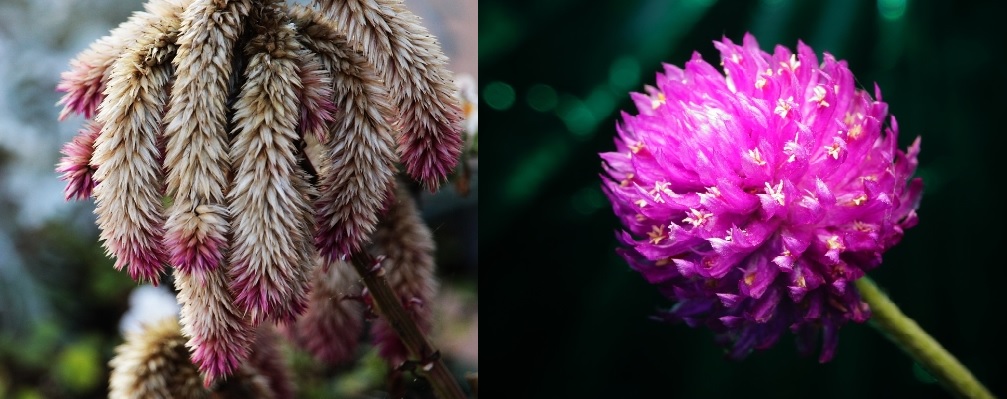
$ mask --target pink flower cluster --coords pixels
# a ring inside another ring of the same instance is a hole
[[[810,47],[799,41],[796,53],[779,45],[772,54],[762,51],[753,35],[746,35],[741,46],[727,39],[714,43],[721,54],[723,73],[696,55],[682,68],[667,64],[646,93],[632,93],[638,114],[624,113],[617,127],[616,151],[600,154],[604,162],[603,186],[624,229],[619,234],[620,252],[630,265],[676,304],[662,317],[712,329],[721,341],[730,346],[729,357],[742,358],[753,349],[769,348],[788,329],[796,333],[801,350],[810,352],[821,332],[824,340],[819,361],[831,360],[837,343],[837,329],[847,321],[864,322],[871,312],[851,283],[881,263],[883,253],[901,240],[905,229],[915,226],[922,185],[920,178],[910,179],[916,170],[919,138],[904,152],[897,148],[898,126],[876,86],[874,97],[858,87],[846,63],[826,53],[821,61]]]

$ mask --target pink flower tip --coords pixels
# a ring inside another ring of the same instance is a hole
[[[85,63],[74,60],[71,64],[72,69],[61,74],[62,80],[56,86],[57,91],[67,93],[56,103],[64,106],[59,115],[59,121],[63,120],[72,113],[83,114],[87,119],[91,119],[96,114],[98,106],[103,100],[104,84],[101,73],[92,73],[93,67]]]
[[[225,244],[221,238],[207,235],[201,240],[197,237],[184,235],[176,231],[166,235],[164,240],[165,246],[169,251],[170,263],[182,272],[192,274],[204,273],[214,270],[220,263],[223,255],[221,249]]]
[[[69,201],[73,199],[84,200],[91,197],[95,185],[94,174],[97,168],[89,163],[94,150],[94,143],[100,133],[101,125],[89,121],[72,140],[64,145],[61,151],[63,156],[57,165],[56,172],[61,174],[60,179],[66,181],[67,185],[64,190],[65,199]]]
[[[415,179],[419,181],[431,192],[436,192],[440,184],[455,168],[461,154],[463,142],[461,132],[462,127],[458,121],[447,124],[439,124],[438,128],[440,133],[437,137],[428,136],[416,137],[422,134],[416,127],[407,126],[399,137],[399,151],[406,167],[406,171]]]

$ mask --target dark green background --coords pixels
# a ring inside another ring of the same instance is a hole
[[[737,42],[747,30],[756,35],[765,51],[778,43],[794,48],[798,39],[847,61],[861,86],[871,88],[877,81],[901,128],[900,146],[904,148],[917,134],[923,138],[918,175],[926,179],[918,226],[908,231],[902,243],[884,255],[885,263],[871,275],[903,309],[964,362],[996,395],[1007,395],[1004,330],[1005,299],[1003,163],[1007,160],[1004,126],[1007,101],[1004,5],[993,3],[897,1],[634,1],[582,2],[566,1],[480,1],[480,47],[482,226],[484,308],[482,357],[484,390],[522,397],[591,398],[681,397],[878,398],[891,397],[936,398],[949,397],[893,345],[867,325],[850,324],[841,330],[838,352],[833,362],[821,366],[814,357],[799,357],[789,335],[768,351],[758,351],[742,362],[727,361],[709,331],[648,320],[655,310],[670,304],[614,254],[617,222],[599,188],[600,160],[596,153],[611,150],[617,110],[631,111],[628,94],[653,81],[662,61],[681,66],[695,49],[714,65],[720,62],[712,42],[726,36]],[[550,103],[546,85],[556,93],[555,108]],[[508,105],[508,87],[513,90],[513,103]]]

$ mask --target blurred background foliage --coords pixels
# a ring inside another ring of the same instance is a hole
[[[484,134],[482,179],[488,180],[483,229],[484,249],[494,264],[484,282],[494,298],[490,363],[520,362],[495,377],[515,397],[616,398],[661,397],[883,398],[887,397],[940,398],[949,396],[921,369],[868,325],[849,324],[841,330],[837,355],[831,363],[819,365],[815,357],[799,357],[790,336],[740,362],[727,361],[709,331],[651,321],[647,317],[671,304],[615,255],[617,221],[600,189],[600,152],[613,150],[614,125],[620,109],[633,113],[628,93],[652,83],[663,62],[682,66],[696,50],[712,65],[720,62],[712,42],[726,36],[738,43],[745,32],[753,33],[767,52],[777,43],[794,48],[799,40],[848,62],[861,87],[870,89],[876,81],[900,125],[900,148],[922,135],[919,175],[926,180],[919,225],[908,231],[902,243],[886,254],[884,264],[871,274],[901,308],[948,348],[997,395],[1007,395],[1007,345],[1002,341],[1007,302],[1002,294],[1007,275],[1001,252],[1005,242],[1002,188],[1005,140],[1003,119],[1005,102],[1003,19],[1007,13],[1002,2],[883,0],[831,0],[823,1],[633,0],[598,2],[481,1],[479,51]]]
[[[144,5],[138,0],[0,0],[0,398],[24,399],[45,398],[102,398],[107,396],[108,363],[122,339],[118,322],[129,306],[129,297],[136,284],[124,273],[115,271],[99,245],[91,201],[64,203],[63,184],[54,171],[61,146],[75,135],[84,120],[78,116],[59,123],[56,85],[69,60]],[[477,230],[478,176],[474,174],[464,197],[449,183],[437,194],[422,193],[422,211],[435,236],[441,289],[435,304],[436,321],[432,339],[464,386],[464,375],[478,370],[478,237]],[[337,368],[319,364],[304,352],[287,345],[283,348],[294,371],[299,398],[387,398],[386,374],[389,369],[368,344],[360,348],[358,362]],[[406,7],[422,17],[424,25],[439,39],[453,73],[477,78],[476,4],[475,0],[406,0]],[[407,383],[417,392],[425,391],[407,375]],[[310,0],[290,0],[294,3],[308,4]]]

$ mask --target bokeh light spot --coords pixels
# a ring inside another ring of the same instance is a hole
[[[588,107],[595,116],[599,119],[613,112],[616,105],[615,102],[614,95],[607,85],[602,84],[596,87],[589,95],[585,101]]]
[[[509,109],[514,103],[516,94],[512,86],[503,82],[496,81],[487,84],[483,90],[483,96],[484,100],[488,106],[496,110],[503,111]]]
[[[529,106],[534,110],[541,112],[547,112],[553,110],[557,106],[558,98],[556,91],[550,86],[543,84],[535,84],[529,88],[526,96],[526,100]]]
[[[561,118],[570,132],[577,136],[587,136],[596,125],[596,117],[583,101],[574,96],[565,94],[561,98],[557,111],[557,115]]]
[[[907,6],[907,0],[878,0],[878,9],[881,16],[888,20],[896,20],[901,18],[905,13]]]
[[[640,66],[639,62],[636,58],[629,56],[621,56],[611,64],[609,72],[609,83],[613,89],[621,91],[629,90],[638,84],[640,80]]]

